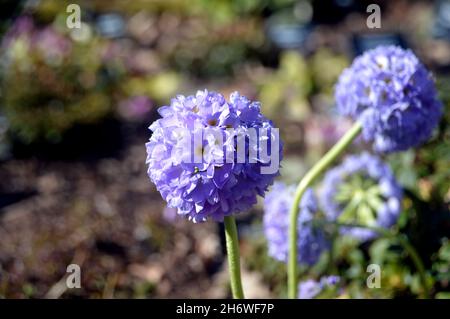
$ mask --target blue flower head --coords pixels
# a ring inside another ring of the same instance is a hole
[[[321,201],[327,219],[344,223],[387,228],[395,224],[401,211],[402,191],[389,167],[378,158],[367,153],[346,157],[342,164],[329,170],[325,175],[321,195]],[[343,227],[342,232],[363,240],[369,240],[376,236],[376,232],[360,227]]]
[[[201,222],[210,219],[221,222],[224,217],[249,209],[256,201],[257,195],[263,196],[278,174],[282,150],[282,146],[276,130],[271,122],[261,114],[259,102],[253,102],[236,92],[231,95],[229,103],[221,94],[204,90],[192,96],[179,95],[171,101],[171,105],[162,107],[158,111],[162,118],[155,121],[149,128],[154,132],[146,145],[147,153],[148,175],[170,207],[177,209],[177,213],[186,217],[194,222]]]
[[[298,290],[298,299],[313,299],[318,295],[325,289],[336,286],[340,281],[340,277],[338,276],[332,275],[323,277],[318,281],[311,279],[309,279],[299,283]]]
[[[289,242],[288,236],[289,228],[289,213],[295,193],[295,185],[287,186],[281,182],[276,182],[266,197],[264,203],[264,216],[263,220],[264,228],[264,232],[267,239],[269,250],[269,255],[280,261],[286,262],[288,258]],[[298,261],[311,266],[317,262],[322,252],[330,247],[322,230],[312,225],[313,218],[318,209],[316,199],[312,190],[308,189],[303,196],[300,206],[300,212],[298,220],[298,239],[297,243],[298,253]]]
[[[335,95],[338,112],[361,122],[363,126],[363,136],[366,141],[373,142],[373,147],[377,152],[384,153],[404,150],[422,144],[427,140],[438,123],[442,114],[442,104],[438,99],[433,78],[424,66],[412,52],[395,46],[380,46],[375,49],[368,51],[355,59],[352,65],[341,74],[335,90]]]

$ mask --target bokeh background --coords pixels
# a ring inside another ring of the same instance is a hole
[[[434,298],[450,298],[450,189],[450,93],[450,1],[262,0],[140,0],[128,1],[110,0],[72,1],[58,0],[0,0],[0,298],[219,298],[230,297],[221,225],[212,222],[196,225],[178,218],[166,206],[146,175],[144,144],[150,136],[149,124],[157,118],[156,108],[167,104],[174,94],[193,94],[199,87],[227,94],[235,90],[262,102],[264,112],[281,130],[286,149],[281,178],[288,183],[297,182],[304,173],[352,124],[337,116],[334,109],[333,88],[339,74],[360,53],[379,44],[395,44],[411,48],[434,73],[445,108],[445,115],[433,139],[422,148],[387,157],[406,193],[403,212],[397,226],[418,250],[425,264]],[[386,238],[363,244],[344,238],[334,240],[334,273],[342,277],[339,292],[328,297],[351,298],[415,298],[422,293],[417,273],[409,258],[395,242]],[[277,298],[286,296],[285,266],[267,256],[267,249],[261,226],[262,208],[258,205],[238,218],[244,285],[248,297]],[[366,266],[376,262],[382,266],[382,288],[368,290]],[[66,6],[76,2],[81,8],[82,29],[68,29]],[[67,264],[81,265],[81,289],[66,289]],[[380,4],[382,29],[368,29],[366,8],[369,3]],[[329,267],[324,256],[315,267],[302,269],[302,279],[317,278]],[[359,152],[365,145],[356,143],[352,150]]]

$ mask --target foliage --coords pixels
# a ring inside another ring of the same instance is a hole
[[[19,137],[23,142],[28,143],[38,140],[45,140],[55,142],[60,140],[64,132],[71,128],[75,123],[92,123],[111,114],[114,88],[120,77],[119,71],[113,69],[101,59],[109,43],[95,37],[82,42],[76,41],[51,26],[41,29],[33,28],[12,38],[3,47],[4,68],[2,86],[2,100],[4,107],[4,111],[10,123],[11,131]],[[54,51],[49,51],[45,45],[53,46]]]

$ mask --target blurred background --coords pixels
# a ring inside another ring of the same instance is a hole
[[[165,205],[146,173],[144,144],[150,136],[149,124],[157,118],[156,107],[168,104],[174,94],[193,94],[200,87],[218,91],[226,95],[235,90],[262,102],[264,112],[280,129],[286,146],[281,178],[290,183],[296,182],[304,173],[351,125],[348,121],[337,116],[334,110],[333,89],[340,72],[360,53],[379,44],[395,44],[412,49],[435,74],[446,113],[434,138],[422,148],[387,157],[405,191],[404,210],[397,226],[417,248],[425,264],[434,298],[450,298],[450,126],[450,1],[262,0],[140,0],[130,1],[108,0],[72,1],[58,0],[0,0],[0,298],[230,298],[221,225],[212,222],[196,225],[178,218]],[[350,298],[416,298],[421,291],[418,275],[409,258],[395,242],[385,239],[363,244],[340,237],[333,244],[335,274],[342,276],[339,293],[331,297]],[[239,216],[244,284],[248,298],[285,298],[285,266],[267,256],[267,248],[261,227],[262,209],[258,204],[251,212]],[[379,263],[383,269],[381,289],[368,289],[366,268],[369,263]],[[81,266],[81,289],[66,289],[66,266],[74,263]],[[380,4],[382,29],[368,29],[366,8],[371,3]],[[81,6],[81,29],[68,29],[66,7],[72,2]],[[325,272],[327,255],[315,267],[302,270],[302,279],[317,278]],[[355,152],[365,146],[356,144]]]

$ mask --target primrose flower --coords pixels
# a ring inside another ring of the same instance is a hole
[[[402,191],[388,165],[379,158],[366,153],[360,155],[348,156],[342,164],[329,170],[325,175],[321,195],[322,206],[327,219],[344,223],[388,228],[395,224],[401,211]],[[373,238],[377,235],[374,231],[360,227],[343,227],[342,232],[363,240],[368,240]]]
[[[295,193],[295,185],[287,186],[281,182],[276,182],[266,197],[264,203],[264,216],[263,220],[264,228],[264,232],[268,242],[269,255],[278,260],[285,262],[288,260],[289,240],[289,213]],[[298,220],[298,238],[297,245],[299,262],[309,265],[315,264],[323,251],[329,248],[329,244],[322,230],[313,226],[312,223],[314,216],[318,209],[316,199],[312,189],[308,189],[303,196],[300,205],[300,212]]]
[[[335,96],[338,112],[361,122],[363,127],[363,136],[366,141],[373,142],[374,150],[381,153],[386,153],[405,150],[423,143],[429,139],[442,114],[442,103],[439,101],[432,76],[412,52],[395,46],[380,46],[363,54],[355,59],[352,65],[341,74],[335,90]]]
[[[257,195],[263,196],[278,174],[282,150],[281,142],[278,137],[278,131],[268,119],[261,114],[259,102],[253,102],[236,92],[231,95],[229,103],[221,94],[204,90],[192,96],[179,95],[171,101],[170,105],[159,108],[158,112],[162,118],[155,121],[149,128],[154,132],[146,145],[147,153],[148,175],[170,207],[177,209],[177,213],[186,217],[194,222],[201,222],[210,219],[221,222],[224,217],[247,210],[256,203]]]
[[[327,276],[323,277],[318,281],[311,279],[309,279],[299,283],[298,290],[298,299],[312,299],[321,293],[324,289],[336,286],[340,280],[340,276],[331,275],[333,276]]]

